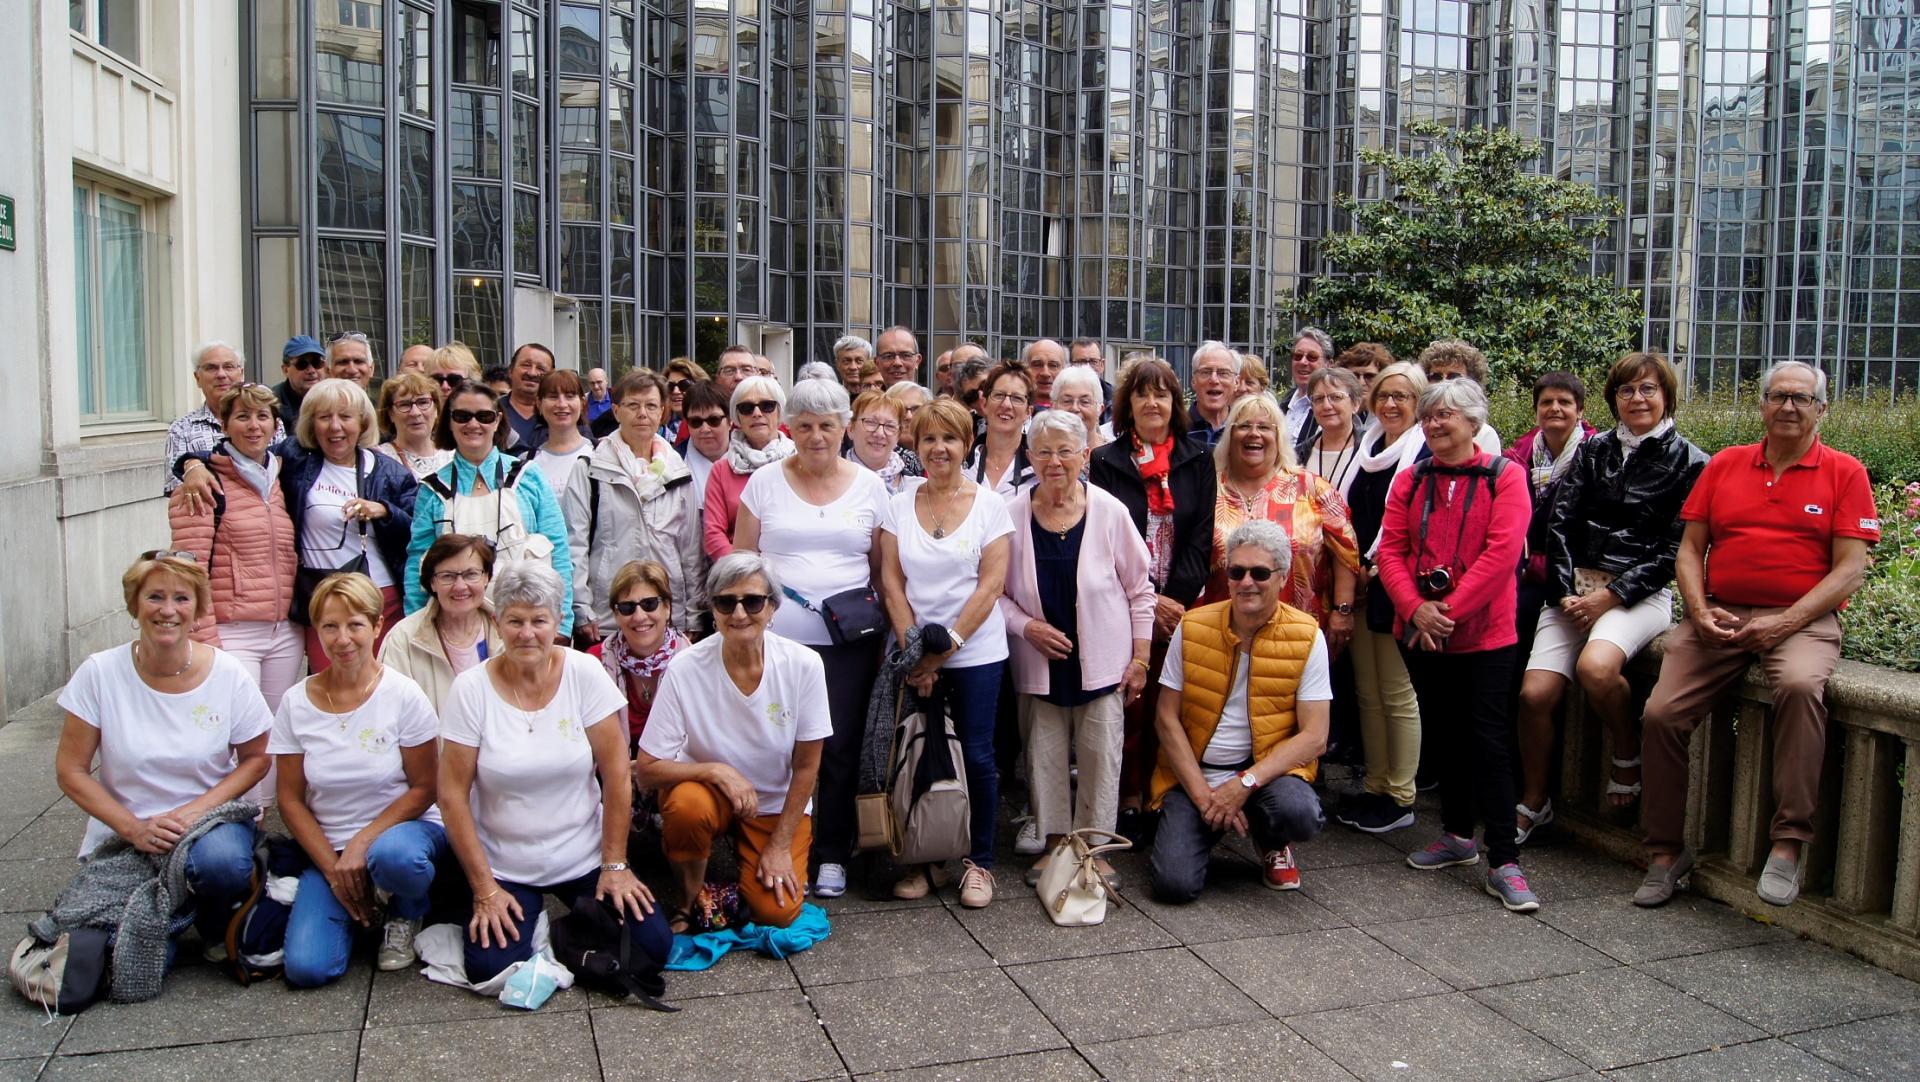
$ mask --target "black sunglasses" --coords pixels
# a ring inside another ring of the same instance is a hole
[[[444,389],[451,391],[464,386],[467,377],[459,373],[435,373],[431,378],[441,384]]]
[[[773,400],[757,400],[755,401],[743,401],[738,405],[737,410],[740,414],[745,415],[757,412],[771,415],[779,411],[779,403]]]
[[[306,371],[326,368],[327,362],[323,356],[316,354],[305,354],[287,361],[295,370]]]
[[[1257,582],[1267,582],[1276,572],[1275,568],[1265,567],[1254,567],[1235,565],[1228,568],[1228,577],[1235,582],[1250,576]]]
[[[707,415],[699,417],[689,416],[685,418],[685,423],[689,428],[720,427],[726,423],[727,419],[724,415]]]
[[[632,616],[636,609],[650,613],[655,612],[661,605],[664,599],[657,596],[653,596],[634,600],[612,602],[612,609],[621,616]]]
[[[771,600],[770,595],[760,594],[735,595],[730,594],[716,594],[711,599],[712,608],[722,615],[730,615],[738,608],[744,608],[748,615],[757,615],[763,611]]]
[[[449,411],[448,415],[452,423],[461,424],[476,422],[483,424],[491,424],[498,420],[500,415],[497,410],[487,409],[476,410],[454,409]]]
[[[669,383],[670,390],[679,392],[683,394],[691,390],[695,383],[694,379],[688,378],[682,378]]]

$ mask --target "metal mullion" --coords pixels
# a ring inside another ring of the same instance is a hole
[[[398,28],[405,25],[406,5],[396,4],[382,9],[382,79],[385,126],[383,149],[384,174],[382,178],[384,215],[386,231],[385,260],[387,271],[384,287],[386,312],[386,363],[396,371],[400,354],[405,347],[400,344],[404,329],[395,327],[395,314],[404,319],[405,309],[401,301],[400,281],[403,270],[399,201],[397,197],[400,130],[394,48],[399,42]]]
[[[319,272],[317,225],[317,73],[314,10],[311,4],[298,4],[301,80],[296,114],[299,119],[296,136],[307,167],[295,170],[298,195],[297,231],[301,267],[312,268],[302,281],[299,292],[304,311],[295,314],[294,326],[317,327],[320,313],[318,280]]]

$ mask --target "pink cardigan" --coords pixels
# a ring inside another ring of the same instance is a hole
[[[1093,690],[1120,683],[1133,656],[1133,639],[1151,639],[1156,597],[1148,576],[1148,552],[1124,504],[1103,490],[1086,485],[1087,511],[1078,564],[1077,644],[1082,674],[1082,690]],[[1004,594],[998,603],[1007,626],[1013,686],[1018,693],[1040,695],[1050,692],[1048,660],[1023,637],[1029,623],[1043,619],[1032,548],[1031,487],[1009,500],[1009,513],[1014,525]],[[1112,633],[1131,626],[1131,636]]]
[[[1508,462],[1495,484],[1495,498],[1486,499],[1485,480],[1472,481],[1480,488],[1462,530],[1468,479],[1460,477],[1452,499],[1446,499],[1450,478],[1433,477],[1441,486],[1428,525],[1428,558],[1443,561],[1452,558],[1459,539],[1457,585],[1444,600],[1456,625],[1442,652],[1458,654],[1491,650],[1516,644],[1517,565],[1523,550],[1532,512],[1526,472]],[[1394,636],[1404,639],[1406,622],[1424,601],[1417,588],[1420,508],[1414,507],[1413,468],[1396,475],[1388,495],[1377,550],[1378,580],[1394,604]],[[1471,464],[1486,467],[1495,457],[1477,450]]]
[[[710,562],[717,560],[733,552],[732,536],[743,490],[753,474],[737,474],[724,456],[712,465],[705,490],[702,525],[704,551]]]

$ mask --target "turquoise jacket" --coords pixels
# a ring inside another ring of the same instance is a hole
[[[520,501],[521,517],[529,530],[546,536],[553,543],[552,566],[559,575],[565,591],[561,621],[571,620],[573,575],[566,523],[558,500],[540,470],[530,464],[521,472],[513,489]],[[424,607],[430,597],[419,577],[420,561],[435,539],[446,529],[444,502],[429,485],[420,484],[416,500],[406,564],[404,607],[408,615]],[[457,493],[463,495],[472,492],[478,470],[484,470],[490,489],[500,489],[515,460],[495,449],[478,468],[459,455],[436,475]],[[561,634],[571,633],[571,627],[561,627]]]

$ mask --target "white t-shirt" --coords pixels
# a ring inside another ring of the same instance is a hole
[[[1199,757],[1200,762],[1221,764],[1241,762],[1251,755],[1253,748],[1248,705],[1248,675],[1250,667],[1244,663],[1235,665],[1236,675],[1210,742]],[[1332,696],[1327,645],[1323,634],[1317,631],[1295,694],[1296,702],[1331,701]],[[1176,691],[1184,689],[1182,628],[1177,628],[1168,645],[1160,681],[1161,686]],[[1231,770],[1207,770],[1202,768],[1207,784],[1216,787],[1237,775]]]
[[[1005,501],[988,488],[975,485],[967,515],[940,539],[935,539],[919,521],[915,511],[916,491],[911,489],[893,496],[883,528],[895,536],[909,603],[918,622],[953,626],[977,585],[983,552],[990,542],[1012,534],[1013,526]],[[1005,660],[1009,654],[1003,617],[997,604],[991,605],[986,618],[945,665],[950,668],[962,668]]]
[[[355,470],[326,461],[307,495],[302,526],[301,565],[310,568],[339,568],[352,561],[364,548],[368,557],[368,574],[376,586],[384,589],[395,584],[391,571],[384,564],[377,544],[365,544],[359,522],[347,523],[343,509],[347,501],[357,499]],[[363,472],[372,473],[372,451],[361,450],[367,458]],[[373,539],[372,524],[367,523],[366,541]]]
[[[98,779],[109,794],[132,814],[142,819],[175,809],[205,794],[234,770],[233,748],[268,732],[273,719],[259,690],[240,662],[216,649],[210,672],[194,690],[178,693],[159,693],[142,681],[134,665],[131,643],[95,653],[83,662],[59,697],[59,706],[99,730]],[[79,852],[84,857],[115,833],[105,823],[90,818]],[[209,648],[195,645],[195,655]]]
[[[793,778],[794,746],[800,742],[823,739],[833,732],[820,655],[771,631],[764,636],[762,680],[751,695],[742,695],[724,668],[721,635],[711,635],[676,655],[663,676],[638,748],[660,760],[688,763],[723,763],[736,769],[757,791],[759,815],[776,815],[783,810]]]
[[[414,681],[394,670],[386,669],[365,704],[345,714],[327,712],[309,693],[310,679],[301,681],[286,691],[273,724],[267,750],[273,755],[302,754],[302,771],[307,786],[306,802],[333,848],[341,849],[408,789],[400,750],[436,741],[440,724],[429,699]],[[430,806],[419,818],[436,823],[441,821],[437,806]]]
[[[533,457],[533,465],[541,471],[554,493],[562,493],[566,491],[572,470],[576,462],[592,453],[595,446],[590,442],[584,441],[570,452],[555,453],[543,448],[536,451]]]
[[[704,508],[704,496],[708,477],[714,466],[714,460],[708,459],[690,440],[683,458],[692,474],[692,491],[695,508]]]
[[[818,609],[827,597],[872,584],[870,557],[873,531],[886,520],[889,496],[883,482],[872,472],[859,467],[841,496],[825,507],[804,502],[789,484],[783,463],[753,472],[742,493],[741,505],[754,513],[760,524],[759,549],[783,584]],[[783,595],[770,629],[792,640],[813,646],[833,643],[823,617]]]
[[[625,697],[596,658],[568,650],[558,690],[546,706],[532,714],[513,707],[493,685],[487,665],[475,667],[455,678],[443,704],[442,740],[479,749],[471,802],[477,829],[495,877],[529,886],[548,886],[576,879],[600,865],[602,828],[601,790],[586,729],[627,706]]]

